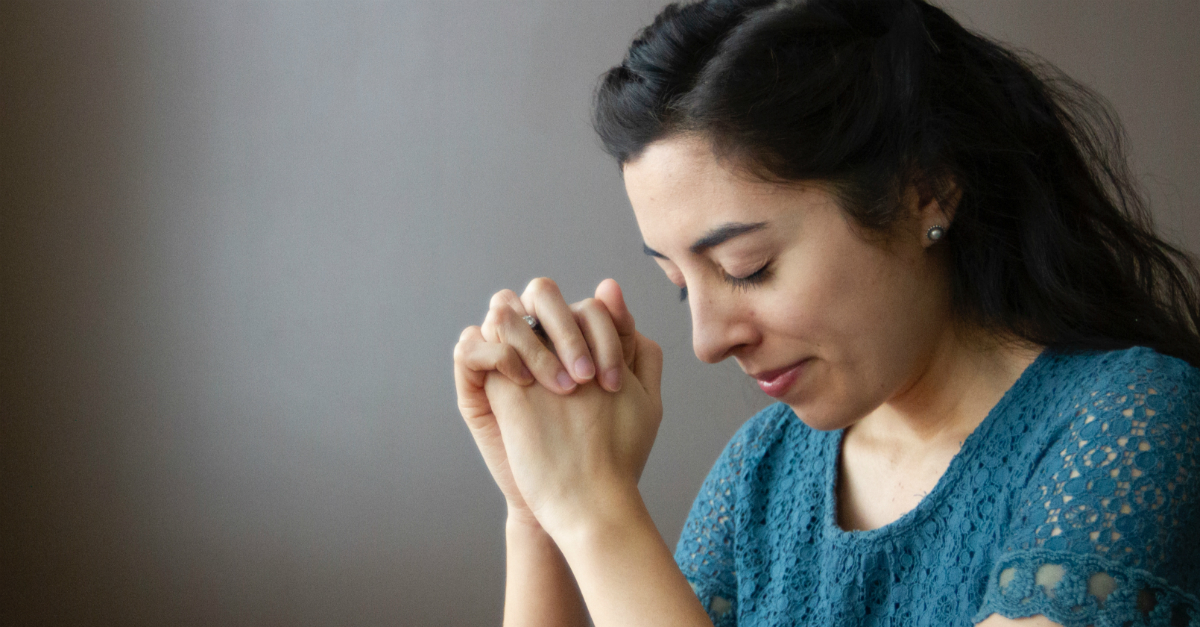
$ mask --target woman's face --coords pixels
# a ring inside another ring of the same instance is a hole
[[[912,216],[885,241],[865,240],[831,195],[817,186],[786,186],[763,182],[719,162],[704,139],[677,136],[654,143],[624,168],[625,185],[647,248],[673,283],[686,290],[692,317],[694,350],[699,359],[713,364],[731,356],[769,394],[790,405],[805,423],[822,430],[846,428],[915,383],[951,323],[945,274],[924,237],[929,210],[912,201]]]

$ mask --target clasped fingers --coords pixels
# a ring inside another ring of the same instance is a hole
[[[454,362],[457,370],[461,370],[478,387],[482,388],[487,372],[498,371],[518,384],[527,385],[533,381],[533,376],[513,346],[484,340],[480,327],[472,326],[463,331],[454,349]]]
[[[622,348],[623,337],[619,334],[608,306],[599,298],[590,298],[568,305],[554,282],[546,277],[532,280],[520,296],[510,290],[502,290],[492,297],[481,331],[485,340],[512,346],[538,382],[557,393],[570,393],[579,385],[595,379],[607,391],[618,391],[621,386],[622,359],[627,360]],[[541,337],[531,329],[527,316],[536,319],[545,335]]]
[[[506,302],[497,300],[497,294],[480,330],[487,341],[511,348],[532,374],[533,378],[549,389],[561,393],[569,393],[575,389],[577,382],[566,370],[559,359],[533,330],[524,318],[527,314],[523,305],[517,308]]]
[[[597,298],[588,298],[571,305],[570,309],[593,357],[596,364],[598,381],[606,390],[615,392],[621,389],[621,374],[624,364],[622,342],[607,306]]]
[[[536,318],[553,344],[557,357],[576,383],[586,383],[596,376],[596,367],[587,341],[571,309],[566,302],[555,282],[547,278],[536,278],[529,283],[519,299],[521,305],[526,313]]]
[[[597,298],[588,298],[568,306],[557,285],[549,278],[538,278],[530,282],[520,297],[520,302],[525,311],[539,319],[554,347],[561,363],[567,365],[576,382],[581,383],[596,377],[601,387],[611,392],[619,391],[621,384],[622,360],[628,361],[629,356],[623,353],[623,338],[615,321],[614,311],[600,296],[604,296],[616,303],[621,315],[621,322],[632,328],[632,319],[625,308],[615,281],[605,280],[597,290]]]

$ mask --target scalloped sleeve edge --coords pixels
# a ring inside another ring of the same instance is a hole
[[[1042,615],[1066,627],[1200,627],[1200,598],[1145,570],[1121,565],[1101,556],[1040,549],[1030,549],[1007,553],[998,560],[991,573],[981,608],[973,620],[978,623],[995,613],[1013,619]]]

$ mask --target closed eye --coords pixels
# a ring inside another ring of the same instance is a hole
[[[726,274],[722,277],[726,282],[732,285],[737,289],[746,289],[760,284],[771,278],[772,272],[770,264],[768,263],[753,273],[744,277],[736,277]],[[688,291],[686,286],[680,287],[680,301],[686,300],[688,296]]]
[[[742,277],[736,277],[726,274],[724,277],[725,281],[739,289],[745,289],[762,283],[771,277],[771,265],[768,263],[756,271],[749,275]]]

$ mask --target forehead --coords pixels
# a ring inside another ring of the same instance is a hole
[[[688,243],[716,226],[727,223],[773,223],[797,217],[798,204],[811,204],[816,200],[806,188],[765,182],[752,176],[717,158],[705,139],[685,135],[652,143],[636,160],[624,166],[625,187],[643,236],[649,246],[675,247]]]

